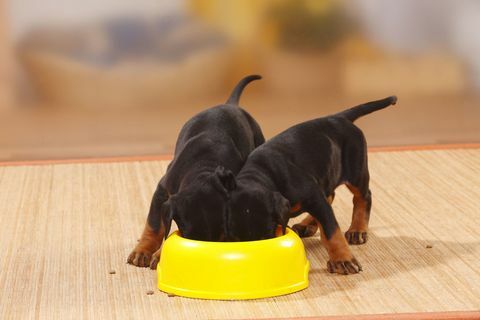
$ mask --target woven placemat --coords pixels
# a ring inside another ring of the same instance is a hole
[[[209,319],[262,318],[458,311],[480,310],[480,149],[372,152],[369,157],[373,203],[369,241],[366,245],[352,247],[353,254],[363,263],[364,271],[357,275],[346,276],[332,275],[326,272],[327,257],[318,236],[304,240],[311,266],[310,287],[302,292],[276,298],[247,301],[207,301],[168,296],[156,289],[156,275],[154,271],[133,267],[124,263],[142,231],[153,189],[166,168],[168,161],[51,164],[0,167],[0,319],[57,318],[94,319]],[[333,206],[342,229],[347,229],[351,218],[352,200],[348,191],[342,187],[338,191]]]

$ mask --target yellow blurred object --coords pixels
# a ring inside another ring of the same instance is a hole
[[[162,291],[180,296],[205,299],[238,300],[270,297],[292,293],[304,289],[308,286],[308,279],[309,265],[301,239],[292,230],[288,229],[286,234],[275,238],[265,240],[241,242],[208,242],[185,239],[180,236],[178,231],[172,234],[164,243],[158,268],[158,288]]]
[[[279,1],[275,0],[231,0],[227,1],[219,0],[188,0],[188,9],[191,14],[206,23],[220,30],[228,38],[233,49],[232,57],[235,62],[234,70],[230,72],[230,80],[228,86],[234,85],[239,77],[241,77],[246,73],[262,73],[262,64],[263,58],[260,52],[260,48],[273,48],[278,41],[278,27],[265,18],[267,12]]]
[[[232,0],[227,2],[220,0],[189,0],[189,7],[191,12],[218,27],[231,37],[234,42],[249,42],[258,37],[259,28],[263,21],[265,11],[272,7],[275,1],[269,0],[265,1],[249,0]]]
[[[334,2],[325,0],[320,1],[316,0],[304,0],[304,4],[309,11],[317,13],[325,13],[332,9]]]

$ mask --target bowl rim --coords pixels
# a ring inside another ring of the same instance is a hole
[[[167,238],[173,237],[177,237],[182,241],[194,243],[200,245],[200,244],[212,246],[215,245],[229,246],[227,245],[250,244],[254,243],[259,244],[264,244],[270,242],[276,242],[296,236],[301,240],[295,232],[290,228],[286,226],[285,234],[272,238],[259,240],[241,241],[208,241],[196,240],[182,237],[179,230],[176,230],[170,234]]]

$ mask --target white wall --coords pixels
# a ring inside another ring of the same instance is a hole
[[[412,53],[438,51],[449,52],[462,58],[468,65],[473,84],[476,88],[480,88],[480,0],[356,0],[353,13],[360,17],[365,30],[371,39],[384,47],[399,51]]]

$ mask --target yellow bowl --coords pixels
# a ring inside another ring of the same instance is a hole
[[[265,240],[241,242],[210,242],[191,240],[181,237],[178,232],[173,233],[163,244],[160,261],[157,268],[158,276],[158,288],[165,292],[186,297],[206,299],[236,300],[262,298],[288,294],[304,289],[308,286],[308,279],[309,265],[301,239],[292,230],[288,229],[286,234],[275,238]]]

